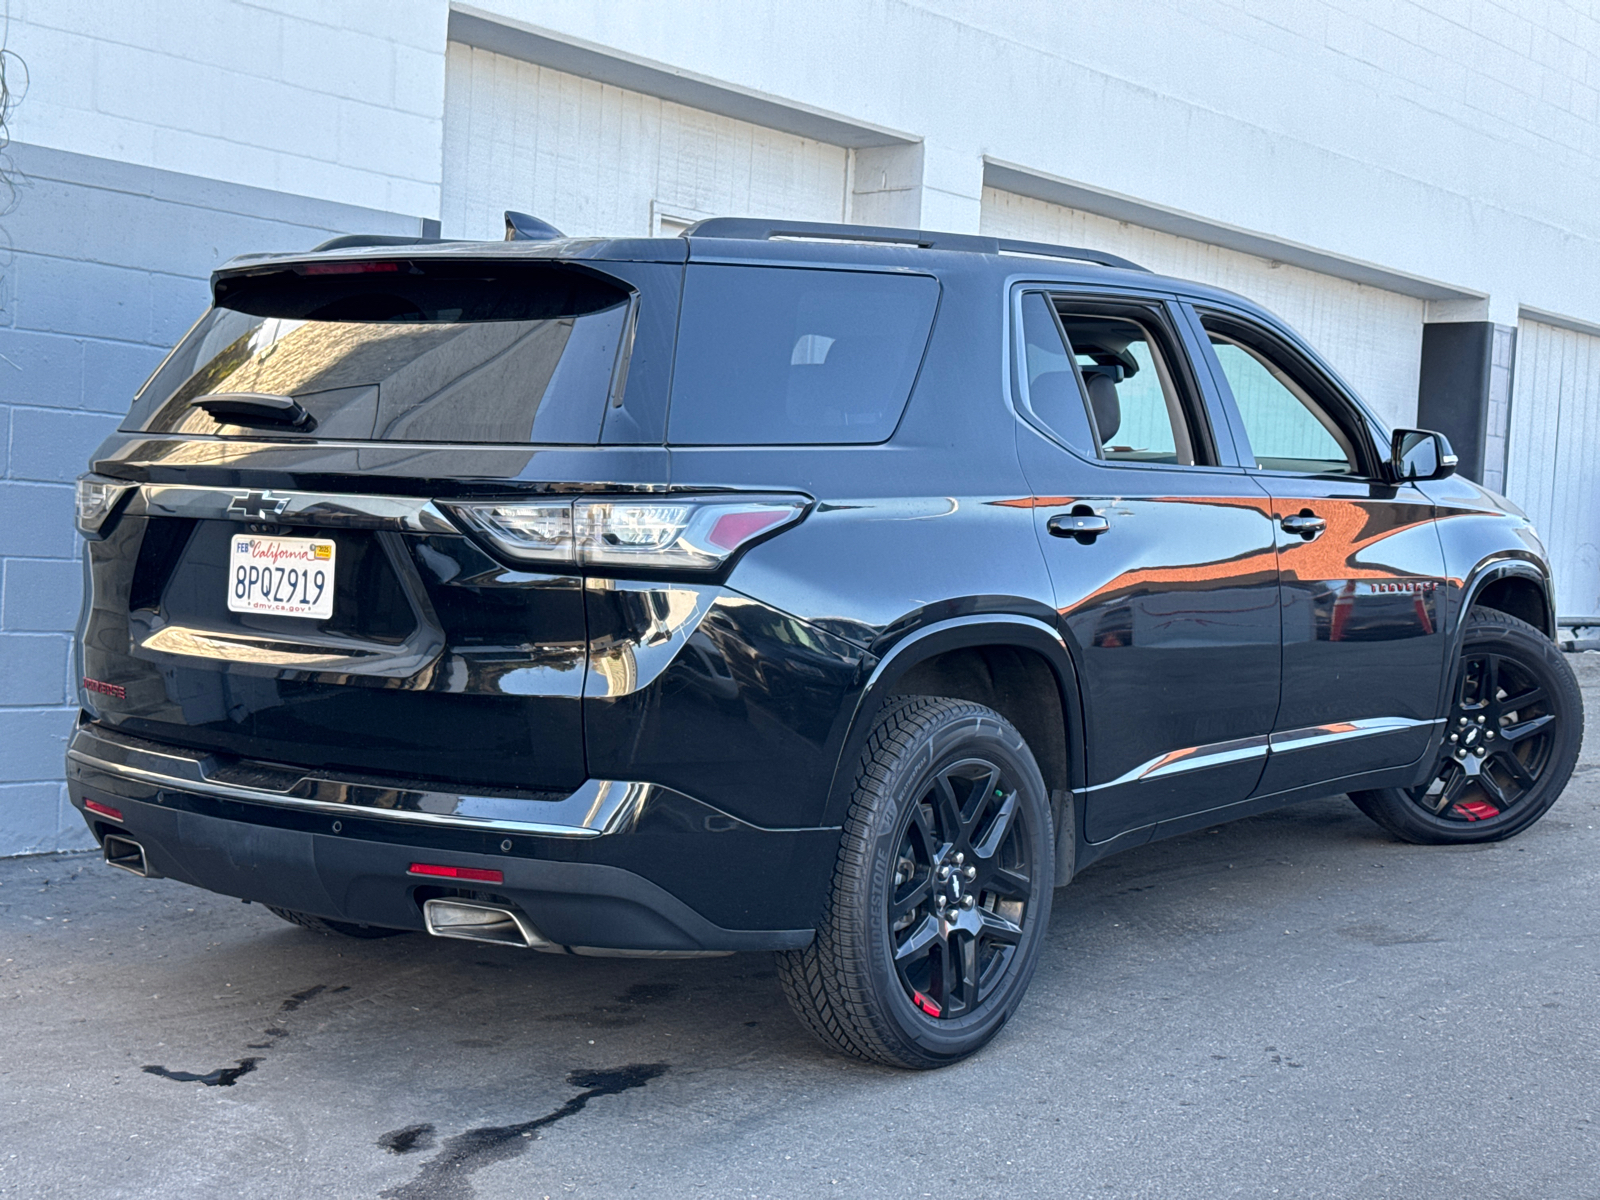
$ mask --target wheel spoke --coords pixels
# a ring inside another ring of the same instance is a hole
[[[1460,796],[1464,789],[1468,777],[1464,769],[1456,765],[1450,778],[1446,782],[1440,793],[1437,801],[1433,807],[1433,812],[1438,815],[1442,815]]]
[[[1499,783],[1486,771],[1480,771],[1477,780],[1480,787],[1493,803],[1503,811],[1509,805],[1509,801]]]
[[[1534,786],[1537,780],[1536,775],[1516,757],[1509,748],[1503,748],[1487,761],[1501,764],[1524,791]]]
[[[914,830],[922,843],[921,848],[929,865],[936,860],[942,848],[942,841],[932,826],[929,815],[921,803],[913,806],[909,830]]]
[[[1479,700],[1485,703],[1494,703],[1499,689],[1499,666],[1500,658],[1496,655],[1488,655],[1484,661],[1484,672]]]
[[[981,859],[990,859],[995,855],[1006,838],[1019,806],[1019,793],[1013,790],[1002,802],[980,844],[973,844],[973,854]]]
[[[932,943],[940,939],[939,921],[931,915],[926,917],[899,945],[896,949],[894,957],[896,963],[902,970],[912,961],[924,954]]]
[[[978,891],[992,894],[1001,898],[1026,901],[1031,897],[1032,890],[1030,877],[1013,869],[999,868],[990,873],[986,879],[981,876],[978,883]]]
[[[936,810],[942,830],[942,841],[954,843],[960,839],[964,823],[962,817],[961,804],[947,775],[942,775],[937,778],[935,789],[936,797]]]
[[[1539,702],[1545,698],[1545,692],[1543,688],[1535,687],[1527,692],[1514,697],[1509,697],[1500,703],[1500,708],[1507,712],[1514,712]]]
[[[997,913],[984,909],[979,909],[980,926],[979,937],[995,942],[1015,946],[1020,940],[1022,931],[1019,926]]]
[[[1532,717],[1501,729],[1498,734],[1505,742],[1516,743],[1547,727],[1555,721],[1554,715],[1547,714],[1542,716]]]
[[[990,800],[999,788],[1001,773],[999,768],[991,765],[988,774],[981,782],[977,783],[969,794],[968,803],[969,808],[963,809],[963,830],[970,842],[977,831],[977,825],[989,805]]]
[[[930,897],[932,890],[932,880],[925,876],[917,885],[904,895],[894,900],[889,908],[889,916],[891,928]]]
[[[954,990],[959,997],[963,1009],[969,1012],[976,1008],[979,1002],[979,981],[977,965],[977,955],[978,947],[976,938],[970,936],[953,934],[950,940],[952,956],[957,966],[959,983]]]

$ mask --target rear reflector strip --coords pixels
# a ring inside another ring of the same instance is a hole
[[[497,883],[503,882],[503,874],[500,870],[416,863],[412,863],[409,868],[410,874],[442,878],[449,878],[480,882]]]
[[[121,823],[124,819],[121,811],[93,800],[85,799],[84,806],[87,810]]]
[[[299,268],[299,273],[306,276],[321,275],[336,275],[378,273],[396,273],[400,271],[400,263],[392,261],[363,261],[361,262],[342,262],[309,264]]]

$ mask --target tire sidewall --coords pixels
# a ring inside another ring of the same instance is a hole
[[[871,982],[879,1001],[878,1010],[893,1024],[889,1033],[913,1055],[937,1062],[964,1058],[993,1037],[1011,1016],[1031,981],[1048,918],[1052,892],[1054,841],[1047,790],[1034,757],[1017,731],[993,713],[968,712],[923,729],[910,749],[889,770],[873,820],[869,866],[859,912],[864,920]],[[976,1014],[952,1020],[931,1019],[914,1007],[893,965],[893,941],[884,916],[902,826],[909,804],[920,798],[939,770],[967,758],[986,758],[1003,767],[1017,784],[1032,868],[1045,883],[1030,902],[1024,916],[1023,935],[998,989]]]

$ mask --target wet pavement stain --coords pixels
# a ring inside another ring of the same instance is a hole
[[[538,1130],[582,1111],[591,1099],[642,1087],[669,1070],[668,1063],[633,1064],[607,1070],[570,1072],[566,1082],[571,1086],[585,1089],[549,1114],[514,1125],[480,1127],[446,1138],[439,1153],[425,1163],[411,1181],[381,1193],[382,1200],[470,1200],[475,1193],[469,1176],[484,1167],[522,1155]],[[412,1130],[432,1126],[410,1126],[382,1136],[378,1144],[390,1148],[388,1142]]]
[[[263,1060],[260,1056],[238,1059],[234,1067],[222,1068],[206,1073],[170,1070],[163,1065],[146,1065],[141,1069],[146,1073],[178,1082],[197,1082],[207,1086],[233,1086],[239,1078],[254,1071]],[[272,1049],[280,1039],[287,1036],[289,1031],[281,1025],[282,1018],[295,1011],[308,1001],[324,993],[331,995],[350,990],[347,985],[331,989],[324,985],[316,985],[293,994],[281,1003],[271,1023],[263,1031],[266,1041],[247,1044],[246,1049]]]
[[[142,1068],[144,1072],[179,1082],[197,1082],[209,1087],[220,1086],[225,1087],[232,1086],[241,1076],[253,1072],[262,1060],[258,1057],[238,1059],[235,1067],[222,1068],[203,1074],[181,1071],[172,1071],[160,1065],[147,1065]]]
[[[393,1154],[404,1154],[416,1151],[432,1149],[435,1143],[435,1126],[429,1122],[404,1127],[382,1135],[377,1141],[378,1145]]]

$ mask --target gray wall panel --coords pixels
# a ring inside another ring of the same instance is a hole
[[[0,856],[92,845],[81,821],[65,802],[61,773],[65,739],[75,713],[69,649],[80,589],[77,538],[72,527],[72,480],[85,469],[88,454],[119,421],[134,391],[205,306],[209,272],[238,253],[303,249],[338,233],[363,232],[411,235],[421,232],[419,218],[327,202],[27,145],[13,145],[8,153],[19,177],[15,208],[0,220]]]

